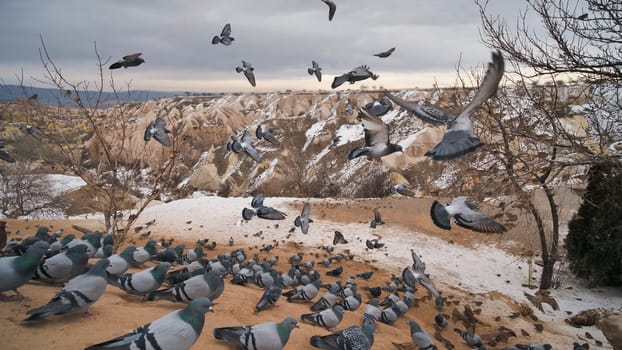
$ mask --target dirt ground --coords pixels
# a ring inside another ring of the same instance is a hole
[[[77,314],[50,318],[34,325],[26,326],[20,323],[29,309],[45,304],[61,288],[31,282],[19,289],[30,301],[0,302],[0,337],[5,340],[0,349],[78,349],[116,337],[184,306],[166,301],[147,302],[138,297],[128,295],[113,286],[108,286],[103,297],[91,308],[92,316]],[[446,303],[443,313],[450,319],[448,328],[439,332],[448,342],[435,341],[440,349],[469,349],[452,329],[456,326],[464,329],[461,322],[450,315],[464,312],[466,304],[473,309],[478,320],[476,332],[482,335],[500,334],[499,327],[507,327],[518,335],[488,348],[503,348],[515,343],[534,343],[554,336],[557,331],[528,316],[517,316],[520,306],[497,293],[475,295],[458,289],[444,288]],[[515,227],[504,235],[485,235],[473,233],[459,228],[451,232],[438,229],[430,222],[428,212],[432,199],[389,198],[381,201],[373,200],[352,201],[350,205],[339,210],[329,210],[332,204],[327,202],[314,210],[314,215],[321,219],[347,222],[370,221],[373,207],[380,207],[384,221],[399,222],[407,228],[435,235],[449,241],[468,246],[481,242],[496,243],[514,250],[526,249],[530,238],[524,233],[529,230],[524,227]],[[233,349],[226,343],[214,339],[212,331],[215,327],[253,324],[266,321],[279,321],[289,315],[300,319],[301,314],[310,312],[309,305],[288,303],[283,296],[276,307],[254,314],[254,307],[263,292],[258,287],[234,285],[226,281],[224,294],[215,301],[214,313],[207,313],[203,332],[193,349]],[[409,319],[417,320],[432,336],[436,331],[433,318],[437,313],[432,299],[424,288],[416,292],[417,306],[412,308],[393,325],[378,323],[374,349],[392,349],[395,343],[412,343],[408,326]],[[288,267],[287,257],[301,249],[305,252],[305,260],[319,261],[326,253],[316,247],[301,247],[290,241],[265,254],[255,247],[246,247],[243,242],[237,242],[233,248],[222,243],[217,250],[208,252],[208,258],[243,246],[251,255],[256,254],[262,259],[278,255],[282,258],[275,268],[284,272]],[[376,271],[370,280],[357,279],[365,303],[371,298],[365,287],[384,286],[390,279],[392,272],[371,262],[355,260],[342,262],[343,267],[350,275],[371,270]],[[58,220],[26,221],[8,220],[9,239],[32,235],[38,226],[49,226],[53,230],[64,228],[66,233],[76,231],[71,229],[72,223],[91,228],[95,222]],[[293,331],[286,349],[310,349],[309,340],[311,336],[328,334],[327,330],[300,322],[300,328]],[[361,323],[364,304],[358,310],[346,313],[337,329]],[[316,266],[324,281],[331,282],[338,278],[324,275],[329,268]],[[175,244],[183,242],[183,237],[173,232],[159,233],[176,239]],[[147,239],[137,235],[130,240],[136,245],[144,245]],[[282,227],[284,243],[289,227]],[[536,324],[543,325],[543,332],[538,332]],[[185,246],[193,247],[196,243],[188,241]]]

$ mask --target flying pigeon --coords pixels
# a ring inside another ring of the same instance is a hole
[[[389,142],[389,127],[378,117],[371,114],[362,107],[358,116],[362,123],[365,135],[365,146],[361,148],[354,148],[348,155],[349,160],[365,155],[370,160],[377,159],[395,152],[403,152],[402,146],[395,144]]]
[[[370,227],[375,229],[378,225],[383,225],[385,222],[382,220],[381,215],[379,211],[379,208],[374,208],[374,218],[370,223]]]
[[[296,217],[294,223],[296,227],[300,227],[303,234],[307,234],[309,229],[309,223],[312,223],[313,221],[310,217],[310,205],[307,201],[304,205],[300,215]]]
[[[9,300],[9,298],[2,293],[9,290],[15,291],[17,298],[22,299],[26,298],[16,289],[28,282],[36,272],[39,262],[49,248],[49,244],[43,241],[39,241],[30,246],[23,255],[6,257],[0,257],[0,282],[0,300]]]
[[[369,249],[378,249],[384,247],[384,243],[379,242],[379,240],[377,239],[373,239],[369,240],[366,240],[366,247]]]
[[[139,57],[143,54],[141,53],[135,53],[133,54],[124,56],[122,59],[116,62],[109,66],[109,69],[117,69],[122,67],[124,68],[137,66],[145,62],[143,58]]]
[[[333,18],[336,10],[336,6],[334,2],[331,0],[322,0],[325,4],[329,6],[329,17],[328,15],[329,21],[332,21]]]
[[[158,349],[189,350],[199,337],[203,329],[205,318],[205,313],[209,311],[213,312],[212,304],[209,298],[198,298],[189,303],[185,308],[171,312],[160,318],[119,337],[97,344],[88,347],[84,350],[127,349]]]
[[[338,325],[341,321],[343,317],[344,308],[340,305],[335,305],[331,308],[316,313],[302,314],[301,316],[301,320],[306,323],[331,329]]]
[[[271,322],[266,322],[253,325],[214,328],[213,334],[216,339],[227,341],[247,350],[281,350],[288,342],[291,332],[295,328],[299,328],[297,320],[292,317],[287,317],[281,323]]]
[[[317,62],[313,60],[312,63],[312,68],[308,68],[308,71],[309,75],[314,75],[315,73],[315,76],[320,83],[321,81],[322,76],[321,71],[322,69]]]
[[[5,142],[1,141],[0,142],[0,159],[1,159],[8,162],[13,163],[16,161],[14,157],[8,153],[5,149],[6,145]]]
[[[357,67],[350,71],[346,73],[339,76],[334,77],[334,79],[331,85],[331,88],[336,88],[346,82],[353,84],[358,81],[361,81],[370,78],[373,80],[377,80],[379,76],[375,74],[370,71],[368,66],[363,65],[358,67]]]
[[[316,335],[311,337],[310,344],[315,347],[327,350],[370,350],[374,342],[375,322],[364,323],[363,327],[355,326],[351,326],[349,327],[325,336],[320,336]]]
[[[232,140],[231,146],[231,150],[236,153],[243,151],[254,160],[258,163],[260,163],[261,159],[257,151],[254,147],[251,142],[251,134],[246,129],[241,140],[236,138]]]
[[[33,279],[49,283],[63,283],[76,276],[84,272],[88,261],[87,249],[86,245],[79,244],[51,257],[44,259],[39,265]]]
[[[123,290],[130,294],[139,295],[144,296],[158,289],[162,284],[166,276],[166,272],[171,268],[171,264],[167,262],[160,262],[159,264],[148,269],[133,273],[128,273],[117,276],[109,276],[108,281],[110,284]]]
[[[391,187],[390,191],[392,192],[390,193],[397,194],[395,193],[405,196],[414,197],[415,193],[410,190],[406,184],[402,183],[396,185]]]
[[[500,81],[504,73],[504,60],[500,52],[498,51],[492,53],[492,62],[488,64],[488,68],[478,90],[473,98],[457,117],[447,115],[442,112],[430,107],[425,109],[417,108],[410,103],[405,103],[392,98],[393,101],[405,108],[415,115],[426,121],[432,120],[437,120],[442,122],[436,124],[442,124],[445,120],[448,127],[443,136],[442,140],[429,151],[425,155],[430,157],[434,160],[452,160],[473,151],[483,145],[479,140],[473,136],[473,116],[483,103],[496,93]],[[386,95],[391,98],[390,94]]]
[[[232,45],[231,44],[233,40],[234,42],[234,38],[230,36],[231,32],[231,26],[228,22],[223,28],[221,32],[220,36],[217,35],[213,37],[212,42],[212,44],[217,44],[221,43],[226,46]]]
[[[166,129],[166,121],[160,117],[156,117],[156,119],[152,122],[149,125],[145,130],[144,139],[147,143],[152,137],[164,146],[168,147],[172,146],[172,142],[169,136],[170,130]]]
[[[195,276],[175,285],[168,289],[156,291],[150,294],[147,299],[152,300],[165,299],[174,302],[182,302],[187,303],[195,299],[202,297],[207,297],[214,302],[224,291],[224,282],[223,278],[224,274],[213,270],[210,270],[204,274]]]
[[[434,344],[428,333],[420,327],[420,325],[416,321],[412,320],[409,323],[411,336],[413,340],[420,350],[439,350]]]
[[[381,98],[381,99],[376,100],[369,103],[365,105],[365,108],[369,113],[378,117],[380,117],[387,113],[392,107],[392,103],[389,99],[385,98]]]
[[[238,73],[243,72],[250,84],[255,88],[256,84],[254,73],[254,67],[252,67],[251,63],[242,60],[242,67],[237,66],[236,68],[236,72]]]
[[[271,220],[283,220],[288,215],[272,207],[264,206],[264,198],[263,194],[259,193],[252,199],[251,204],[252,209],[244,208],[242,212],[242,216],[244,220],[250,220],[256,215],[261,218]]]
[[[348,242],[340,231],[334,231],[333,244],[333,245],[342,244],[347,244]]]
[[[394,47],[382,52],[373,55],[381,58],[385,58],[388,57],[395,51],[395,47]]]
[[[280,143],[275,137],[273,134],[273,129],[269,127],[259,125],[256,130],[256,137],[259,139],[264,139],[275,145],[279,145]]]
[[[421,284],[425,288],[435,297],[435,303],[438,310],[442,309],[443,305],[443,300],[439,292],[434,283],[425,272],[425,265],[414,251],[415,250],[411,249],[411,255],[414,262],[412,266],[412,270],[407,267],[403,270],[402,274],[402,278],[405,283],[412,288],[415,288],[417,283]]]
[[[486,348],[482,341],[482,340],[479,336],[465,330],[462,330],[458,328],[454,328],[454,332],[455,332],[460,335],[467,345],[472,349],[486,350]]]
[[[456,224],[463,227],[477,232],[488,233],[502,233],[508,230],[506,227],[492,219],[477,211],[477,206],[466,202],[467,196],[455,197],[448,205],[443,205],[435,200],[432,205],[430,211],[431,218],[435,225],[446,230],[451,230],[450,219],[453,217]]]
[[[132,245],[128,245],[121,253],[115,254],[109,257],[109,265],[106,270],[110,275],[121,275],[125,273],[131,266],[133,259],[133,254],[136,249],[136,247]]]
[[[45,305],[27,312],[29,316],[22,322],[32,322],[37,321],[52,315],[61,315],[87,309],[97,301],[103,294],[107,285],[106,276],[106,268],[110,262],[106,257],[97,261],[88,271],[69,280],[63,289],[59,292]]]

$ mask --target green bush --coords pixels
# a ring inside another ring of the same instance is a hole
[[[579,277],[586,278],[591,286],[602,285],[622,285],[622,225],[619,221],[622,217],[622,167],[618,164],[599,164],[590,168],[588,184],[583,202],[578,211],[569,223],[569,230],[565,243],[572,272]]]

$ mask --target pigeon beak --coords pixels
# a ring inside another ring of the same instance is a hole
[[[214,312],[214,311],[213,307],[209,307],[208,310],[210,312]]]

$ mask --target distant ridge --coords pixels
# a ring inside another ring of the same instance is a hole
[[[18,85],[0,85],[0,102],[8,102],[15,101],[19,99],[28,98],[37,93],[37,102],[53,105],[58,105],[59,101],[64,107],[75,107],[76,105],[71,96],[65,96],[65,92],[58,89],[33,87],[25,87],[24,89]],[[133,90],[129,92],[126,90],[120,91],[115,95],[113,92],[103,92],[101,99],[101,107],[104,108],[122,102],[140,102],[167,97],[183,95],[181,92],[152,91],[148,90]],[[94,103],[97,95],[97,91],[82,91],[81,94],[82,99]]]

